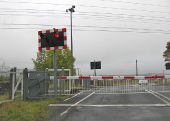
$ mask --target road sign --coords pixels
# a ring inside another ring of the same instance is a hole
[[[166,65],[165,63],[166,70],[170,70],[170,62],[166,62]]]
[[[90,63],[91,69],[101,69],[101,61],[95,61]]]
[[[67,41],[66,28],[58,29],[54,29],[56,28],[48,30],[43,31],[39,31],[38,34],[38,44],[39,44],[38,48],[40,52],[43,50],[53,50],[62,49],[66,49],[67,47]]]

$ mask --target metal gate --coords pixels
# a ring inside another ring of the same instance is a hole
[[[94,80],[94,89],[95,93],[102,94],[110,94],[115,93],[113,94],[128,93],[140,93],[150,91],[150,90],[155,91],[165,91],[165,80],[163,79],[150,79],[146,80],[145,78],[145,80],[129,79],[122,79],[120,80]]]
[[[60,94],[64,95],[80,93],[86,91],[92,91],[98,94],[115,94],[134,93],[141,93],[151,91],[157,91],[155,92],[164,91],[170,91],[170,83],[169,76],[160,76],[155,75],[151,76],[79,76],[59,77],[58,80],[58,84],[62,82],[62,86],[58,85],[59,86]],[[63,90],[61,92],[60,88],[61,89]]]
[[[42,98],[47,96],[48,92],[48,81],[50,80],[47,72],[43,71],[45,72],[31,71],[27,71],[29,70],[25,69],[23,75],[24,73],[23,77],[24,83],[23,87],[24,85],[24,99],[29,99]]]

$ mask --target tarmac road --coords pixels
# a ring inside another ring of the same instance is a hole
[[[83,93],[65,101],[60,104],[51,104],[49,107],[50,112],[51,110],[50,121],[169,121],[170,119],[170,91],[162,92],[156,92],[151,90],[151,91],[146,90],[146,91],[142,93],[122,94],[101,94],[89,91],[90,92]]]
[[[146,106],[138,107],[83,107],[79,106],[81,107],[74,107],[70,113],[68,113],[68,115],[61,120],[66,121],[169,121],[170,119],[170,114],[169,116],[170,108],[168,107],[144,107]]]

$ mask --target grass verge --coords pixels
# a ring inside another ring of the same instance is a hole
[[[2,94],[4,95],[0,95],[0,103],[2,101],[9,100],[9,96],[6,94]]]
[[[4,103],[0,105],[0,121],[47,121],[48,119],[49,110],[48,109],[48,105],[52,103],[58,103],[62,101],[67,98],[69,97],[67,96],[59,96],[59,97],[47,99],[40,100],[24,101],[16,100],[12,102]]]

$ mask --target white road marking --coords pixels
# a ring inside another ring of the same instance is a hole
[[[48,106],[53,107],[60,107],[64,106],[67,107],[67,106],[69,107],[74,104],[51,104]]]
[[[164,104],[119,104],[105,105],[95,105],[81,104],[74,105],[70,104],[55,104],[54,106],[60,107],[69,106],[71,107],[69,108],[74,107],[79,107],[77,106],[82,107],[165,107],[170,106],[170,105]],[[65,111],[65,112],[62,113],[64,114],[69,111]]]
[[[146,90],[147,92],[153,95],[162,101],[166,104],[169,105],[169,102],[168,102],[160,97],[161,96],[156,95],[154,92]]]
[[[125,93],[128,94],[132,94],[145,93],[149,93],[153,95],[157,98],[164,102],[166,104],[121,104],[105,105],[94,105],[82,104],[78,104],[90,97],[91,95],[96,94],[101,94],[99,93],[97,93],[93,92],[88,95],[79,101],[73,104],[51,104],[48,106],[56,106],[60,107],[64,106],[67,107],[68,105],[69,109],[68,107],[64,112],[60,113],[60,116],[62,116],[67,113],[68,113],[69,110],[73,107],[81,106],[84,107],[165,107],[170,106],[170,103],[167,101],[161,98],[161,96],[168,100],[170,100],[170,98],[167,97],[159,93],[155,92],[151,90],[152,91],[144,90],[147,92],[137,92]],[[82,92],[79,93],[71,97],[64,100],[65,101],[66,101],[73,98],[82,93]],[[126,94],[124,93],[101,93],[103,94]]]
[[[60,116],[62,116],[68,112],[71,108],[70,106],[68,109],[61,113],[60,112]]]
[[[71,97],[64,100],[64,102],[69,100],[81,94],[82,93],[83,93],[83,91],[78,93],[77,94]]]
[[[161,96],[170,101],[170,98],[162,94],[151,90],[153,92],[159,95],[160,96]]]
[[[79,101],[74,104],[70,105],[70,107],[63,112],[59,114],[61,115],[59,116],[62,116],[68,112],[71,108],[72,107],[74,107],[83,101],[88,98],[96,92],[92,92],[92,93],[88,95]]]
[[[101,93],[103,92],[99,93],[101,92],[96,92],[95,95],[104,95],[102,94],[106,95],[109,94],[107,95],[112,95],[116,94],[114,95],[121,94],[119,95],[128,94],[141,94],[145,93],[146,94],[150,92],[130,92],[124,93],[126,92],[118,93],[113,93],[115,92],[111,93],[107,92],[109,93]]]
[[[92,93],[82,99],[71,106],[75,106],[83,101],[88,98],[96,92],[92,92]]]
[[[160,92],[169,92],[170,94],[170,90],[166,90],[162,91],[157,91]]]

